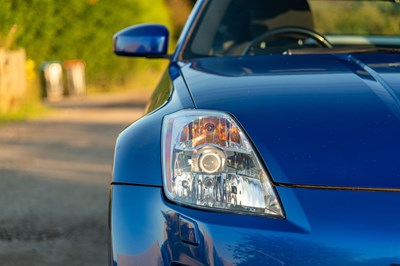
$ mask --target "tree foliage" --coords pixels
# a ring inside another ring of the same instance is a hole
[[[183,28],[185,24],[189,14],[193,6],[195,1],[191,0],[166,0],[166,2],[170,11],[171,16],[172,20],[172,25],[175,29],[173,37],[175,39],[179,38],[179,34]]]
[[[13,46],[26,48],[28,57],[35,61],[37,65],[44,61],[58,60],[62,61],[70,59],[81,59],[86,61],[88,82],[106,86],[111,83],[122,82],[127,79],[127,74],[140,67],[140,61],[117,57],[112,54],[112,38],[113,34],[125,27],[135,24],[147,22],[155,22],[170,25],[170,17],[164,0],[121,0],[117,1],[107,0],[71,0],[67,1],[47,0],[5,0],[0,2],[0,36],[6,36],[16,24],[17,29]]]
[[[382,1],[358,2],[354,1],[344,2],[337,4],[335,2],[317,1],[313,1],[312,6],[315,24],[318,32],[326,34],[347,34],[370,35],[400,35],[400,26],[398,16],[400,9],[400,5],[389,2]]]

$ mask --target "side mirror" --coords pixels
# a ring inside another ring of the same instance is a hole
[[[165,26],[157,24],[140,24],[138,25],[129,27],[122,30],[115,34],[113,38],[114,42],[114,53],[120,56],[140,57],[159,58],[167,58],[167,51],[169,38],[169,34],[168,30]]]

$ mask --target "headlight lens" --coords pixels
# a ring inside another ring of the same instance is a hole
[[[201,208],[242,213],[264,215],[283,218],[283,212],[276,194],[267,174],[247,137],[236,122],[226,113],[202,110],[183,110],[165,117],[163,127],[163,161],[164,189],[167,197],[174,202]]]

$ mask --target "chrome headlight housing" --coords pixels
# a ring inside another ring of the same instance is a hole
[[[219,211],[270,216],[284,218],[283,210],[279,202],[277,195],[268,175],[249,140],[243,131],[231,116],[223,112],[202,110],[184,110],[165,116],[162,133],[163,182],[164,190],[167,198],[174,202],[194,207]]]

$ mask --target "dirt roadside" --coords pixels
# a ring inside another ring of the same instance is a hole
[[[148,95],[124,94],[120,95],[91,97],[83,100],[71,100],[53,104],[56,111],[47,117],[32,121],[15,123],[0,126],[0,205],[0,265],[107,265],[108,244],[107,217],[108,192],[115,139],[120,132],[142,114]]]

